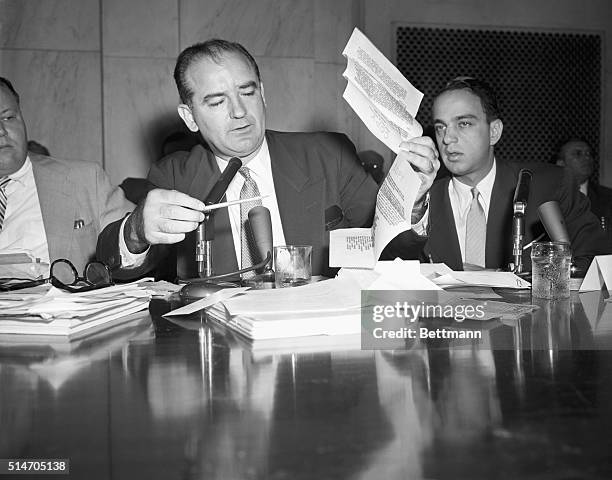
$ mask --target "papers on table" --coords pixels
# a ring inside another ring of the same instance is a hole
[[[612,255],[606,255],[602,256],[595,256],[589,268],[580,288],[580,292],[599,290],[605,285],[609,292],[612,285]]]
[[[443,287],[474,286],[481,286],[502,288],[525,289],[530,288],[530,283],[511,272],[487,271],[453,271],[431,279],[436,284]]]
[[[88,292],[76,293],[69,293],[48,285],[31,289],[27,289],[0,295],[0,334],[73,335],[105,329],[128,320],[130,315],[147,308],[149,300],[155,291],[147,287],[148,282],[139,281],[133,283],[113,286]]]
[[[237,296],[225,300],[209,308],[208,313],[220,323],[253,340],[320,335],[343,335],[359,333],[361,328],[361,291],[351,282],[345,279],[332,279],[297,287],[278,289],[249,291]]]
[[[0,254],[0,284],[9,284],[26,280],[34,280],[43,278],[49,273],[49,264],[41,262],[39,258],[35,258],[31,253],[23,253],[4,253]]]
[[[348,81],[343,97],[373,134],[397,154],[401,142],[422,135],[422,126],[414,119],[424,94],[416,89],[399,71],[367,38],[362,32],[355,28],[343,52],[347,60],[347,67],[343,75]]]

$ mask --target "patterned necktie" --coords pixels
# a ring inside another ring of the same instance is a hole
[[[478,199],[480,194],[476,187],[473,187],[471,191],[473,196],[467,216],[466,225],[465,250],[465,256],[464,269],[466,265],[481,267],[485,267],[486,226],[486,220],[484,211]]]
[[[245,202],[240,204],[241,220],[241,268],[249,267],[253,265],[253,258],[255,258],[256,253],[255,243],[248,219],[248,213],[251,208],[262,205],[261,199]],[[260,192],[256,183],[251,176],[250,171],[247,167],[241,167],[239,172],[244,178],[244,183],[240,192],[240,199],[246,199],[260,196]],[[242,274],[243,278],[249,278],[254,276],[255,272],[252,271]]]
[[[2,231],[7,204],[7,196],[5,190],[6,185],[10,182],[9,177],[5,176],[0,177],[0,231]]]

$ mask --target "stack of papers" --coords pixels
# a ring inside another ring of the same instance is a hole
[[[48,285],[7,293],[0,295],[0,334],[64,335],[71,336],[85,332],[92,333],[131,320],[130,315],[145,309],[154,291],[148,287],[146,282],[140,282],[118,285],[83,293],[69,293]]]
[[[281,289],[247,291],[239,295],[224,300],[209,308],[209,314],[217,321],[244,336],[253,340],[321,335],[343,335],[361,333],[361,292],[353,282],[341,279],[333,279],[303,286]]]

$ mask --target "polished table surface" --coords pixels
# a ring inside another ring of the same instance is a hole
[[[612,478],[612,303],[606,302],[607,293],[572,294],[571,300],[552,302],[531,299],[528,293],[501,292],[508,301],[538,304],[538,310],[517,320],[481,322],[474,326],[465,321],[461,328],[479,328],[484,332],[481,341],[432,339],[393,350],[361,350],[359,344],[340,337],[336,343],[301,345],[285,341],[251,345],[207,321],[201,313],[191,317],[186,329],[159,317],[169,304],[153,300],[151,313],[127,326],[74,343],[31,344],[4,339],[0,344],[0,458],[69,458],[70,477],[81,479],[471,479],[597,479]]]

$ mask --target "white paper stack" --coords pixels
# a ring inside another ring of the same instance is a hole
[[[352,282],[341,279],[333,279],[298,287],[279,289],[248,291],[240,295],[225,300],[209,308],[209,314],[220,323],[252,340],[297,337],[316,335],[343,335],[361,333],[361,292]]]
[[[131,319],[130,314],[146,309],[153,292],[143,281],[114,286],[82,293],[70,293],[48,286],[0,294],[0,334],[66,335],[72,336],[86,331],[90,333],[114,326]]]

